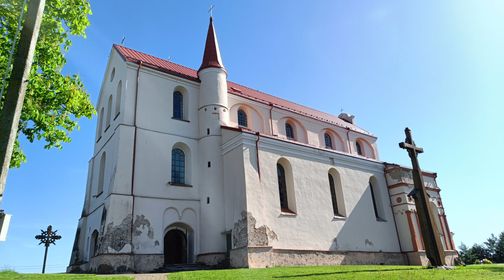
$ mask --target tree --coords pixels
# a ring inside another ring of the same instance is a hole
[[[495,247],[495,252],[494,256],[495,262],[500,263],[504,263],[504,232],[501,232],[499,236],[498,240]]]
[[[77,75],[62,75],[62,69],[66,63],[65,54],[69,49],[72,43],[71,36],[80,36],[85,38],[85,30],[89,24],[88,16],[91,12],[90,5],[87,0],[47,0],[27,89],[24,103],[19,124],[18,135],[23,134],[31,143],[35,140],[44,140],[46,149],[55,147],[61,149],[63,143],[72,141],[68,134],[78,127],[77,119],[84,117],[91,118],[96,112],[80,79]],[[0,6],[0,78],[4,77],[6,71],[10,72],[12,65],[8,65],[9,53],[14,40],[17,44],[19,38],[15,38],[21,8],[24,3],[24,0],[3,0]],[[10,164],[13,167],[18,167],[27,160],[17,139]],[[3,98],[0,102],[0,107],[3,106]],[[7,79],[4,86],[7,89]]]
[[[498,238],[493,234],[491,234],[491,235],[484,243],[487,249],[488,253],[490,257],[493,262],[496,262],[495,257],[495,253],[498,240]]]

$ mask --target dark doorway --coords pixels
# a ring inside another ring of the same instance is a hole
[[[167,232],[164,238],[164,254],[165,264],[187,264],[187,243],[186,234],[182,231],[178,229],[172,229]]]

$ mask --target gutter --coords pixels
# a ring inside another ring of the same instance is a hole
[[[132,204],[131,217],[130,235],[131,245],[131,255],[133,255],[133,241],[134,219],[135,200],[134,191],[135,170],[136,164],[136,151],[137,129],[137,119],[138,101],[139,79],[140,70],[143,63],[142,61],[139,62],[136,78],[135,98],[134,111],[133,126],[134,130],[132,164],[131,187]],[[132,262],[132,268],[135,272],[134,262]]]

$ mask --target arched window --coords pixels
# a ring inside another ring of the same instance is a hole
[[[377,188],[377,184],[376,179],[372,177],[369,182],[369,188],[371,193],[372,201],[375,217],[377,221],[385,221],[384,216],[384,212],[382,203],[380,198],[379,191]]]
[[[181,184],[185,184],[185,154],[182,150],[178,148],[174,148],[172,151],[172,162],[171,177],[172,177],[171,181],[172,183]]]
[[[102,134],[103,126],[103,122],[104,108],[102,107],[99,114],[97,122],[98,122],[97,126],[98,128],[97,135],[97,139],[99,140],[101,138]]]
[[[120,110],[122,97],[122,81],[119,81],[117,88],[116,98],[115,109],[115,117],[116,117],[120,114]]]
[[[344,217],[346,214],[346,210],[345,210],[343,193],[340,176],[338,172],[334,169],[331,169],[328,174],[328,178],[332,203],[334,216]]]
[[[333,149],[333,145],[331,135],[330,137],[329,133],[325,133],[324,135],[325,147],[331,149]]]
[[[338,206],[336,192],[334,180],[332,175],[330,174],[328,174],[329,183],[330,187],[331,197],[333,209],[333,212],[335,216],[342,216],[338,211]]]
[[[284,168],[281,164],[277,163],[277,170],[278,182],[279,192],[281,211],[285,211],[289,209],[288,205],[287,186],[285,173],[285,169]]]
[[[173,94],[173,118],[176,119],[183,120],[183,108],[184,104],[183,103],[183,95],[181,92],[177,91],[176,90]]]
[[[98,184],[97,195],[99,195],[103,192],[104,188],[104,180],[106,164],[106,154],[107,153],[103,152],[100,159],[99,173]]]
[[[96,256],[98,251],[98,244],[99,246],[98,239],[98,231],[96,230],[94,230],[91,236],[90,251],[90,252],[89,256],[92,257]]]
[[[110,95],[108,100],[107,109],[106,125],[105,130],[107,130],[109,128],[111,120],[112,108],[112,103],[113,99],[112,95]]]
[[[296,208],[293,175],[292,177],[292,169],[290,164],[287,159],[281,158],[277,163],[277,175],[279,192],[279,196],[281,212],[295,214]]]
[[[363,150],[361,145],[357,140],[356,142],[356,146],[357,154],[361,156],[364,156]]]
[[[294,140],[295,138],[295,136],[293,127],[290,123],[286,123],[285,125],[286,137],[290,140]]]
[[[238,125],[242,127],[248,127],[248,122],[247,115],[244,110],[240,109],[239,108],[237,115],[238,113]]]

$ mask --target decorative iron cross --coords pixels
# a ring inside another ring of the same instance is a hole
[[[40,235],[36,235],[35,238],[40,241],[39,245],[44,244],[45,248],[45,251],[43,264],[42,273],[45,273],[45,269],[47,256],[48,248],[51,244],[55,245],[55,241],[61,239],[61,235],[57,235],[57,230],[53,231],[51,225],[49,225],[46,231],[42,230]]]
[[[208,10],[208,11],[210,15],[210,17],[212,17],[212,13],[215,6],[212,4],[212,6],[211,4]]]

